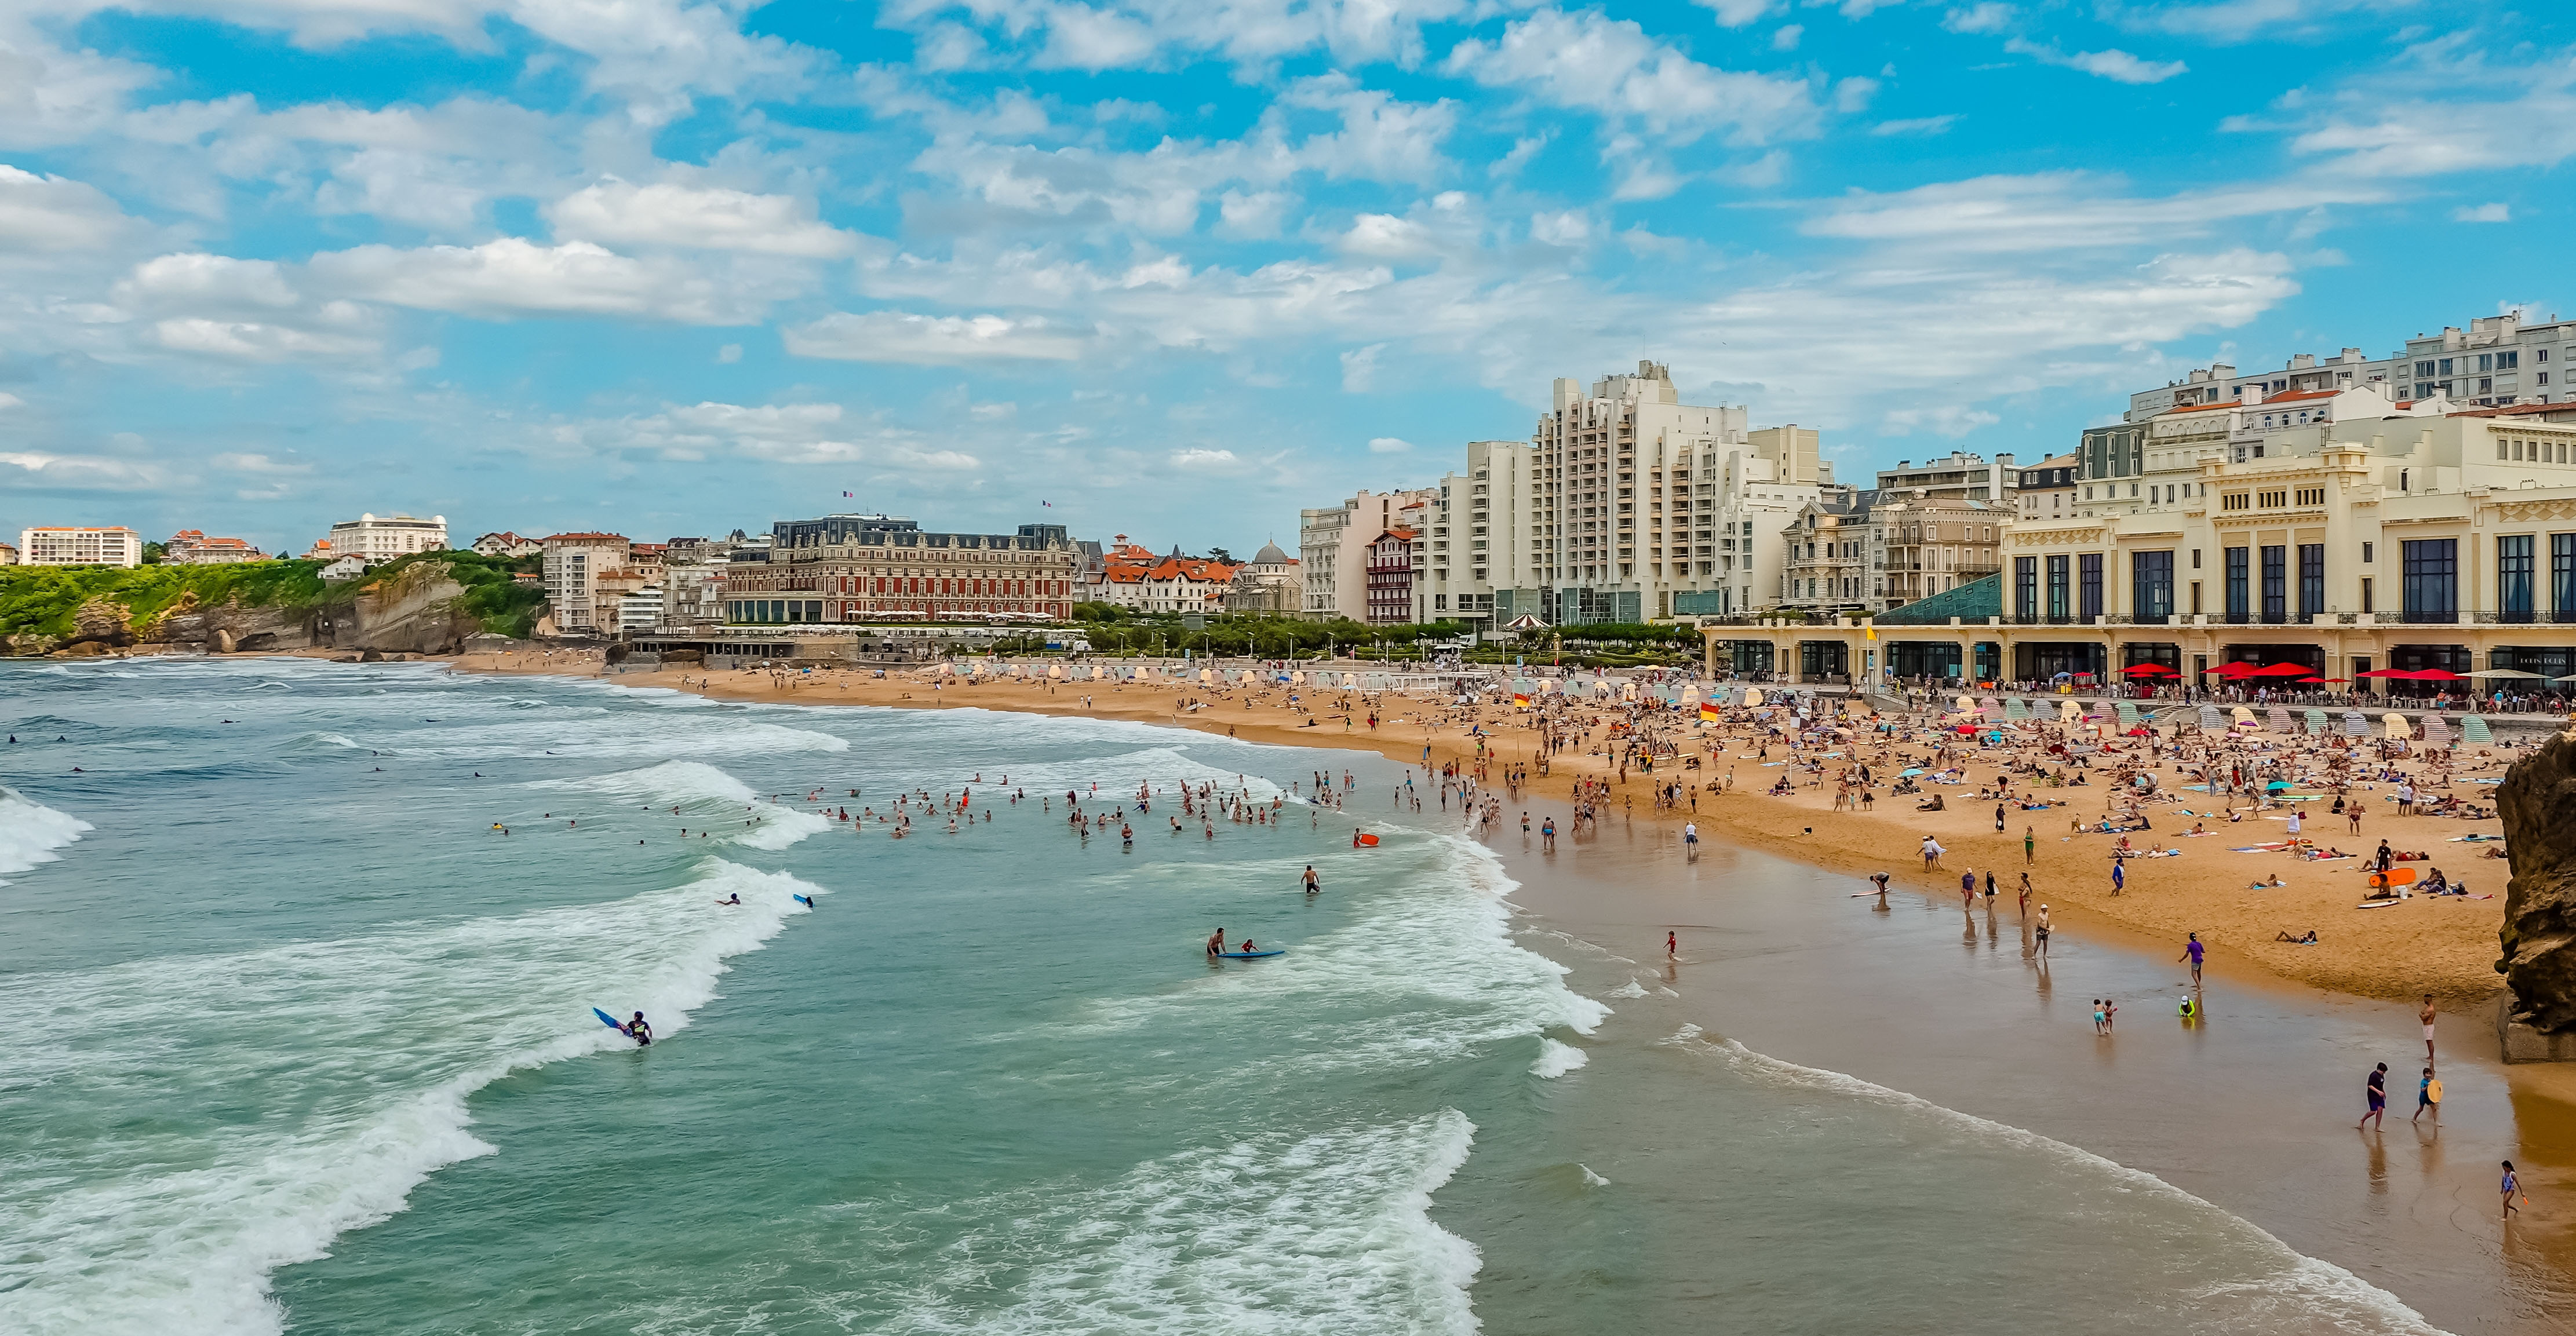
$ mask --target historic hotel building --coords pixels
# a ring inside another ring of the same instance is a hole
[[[770,544],[735,548],[725,574],[726,621],[736,625],[864,623],[891,620],[1063,619],[1071,614],[1082,556],[1061,525],[1022,525],[1013,536],[925,531],[911,519],[881,515],[833,515],[817,519],[776,523]]]

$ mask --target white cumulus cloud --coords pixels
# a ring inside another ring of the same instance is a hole
[[[850,254],[856,247],[857,237],[819,221],[811,203],[793,197],[665,183],[638,186],[612,177],[548,204],[545,214],[559,236],[619,245],[748,251],[773,255],[825,258]]]

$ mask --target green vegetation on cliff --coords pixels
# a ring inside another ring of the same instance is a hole
[[[60,638],[76,635],[78,610],[96,600],[122,610],[127,625],[144,636],[161,616],[176,610],[234,605],[249,608],[339,607],[383,583],[411,577],[414,570],[442,573],[464,589],[460,604],[491,632],[522,637],[529,634],[544,595],[535,585],[514,579],[521,572],[535,572],[536,558],[501,559],[461,551],[416,554],[395,560],[350,581],[326,582],[319,576],[324,563],[304,559],[221,565],[155,565],[129,569],[38,566],[0,567],[0,636],[26,635]]]

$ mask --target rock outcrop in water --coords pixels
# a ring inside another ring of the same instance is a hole
[[[2508,1058],[2513,1057],[2519,1029],[2525,1050],[2537,1046],[2551,1051],[2527,1053],[2532,1057],[2576,1056],[2576,731],[2557,735],[2508,769],[2497,796],[2511,872],[2501,932],[2502,958],[2496,963],[2512,994],[2507,1012],[2499,1021],[2506,1034]]]

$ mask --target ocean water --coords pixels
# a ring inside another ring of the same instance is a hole
[[[0,1331],[35,1333],[1565,1332],[1661,1322],[1760,1331],[2430,1331],[2405,1304],[2196,1197],[2082,1150],[1675,1023],[1652,972],[1519,915],[1501,861],[1438,817],[1391,808],[1402,766],[1097,720],[722,704],[597,682],[456,677],[433,666],[178,660],[0,667],[0,914],[16,1037],[0,1071]],[[1357,777],[1347,815],[1290,802],[1279,825],[1167,823],[1185,781],[1268,800],[1324,769]],[[910,838],[834,817],[973,788],[976,819],[954,833],[915,804]],[[1140,783],[1156,794],[1132,845],[1066,826],[1064,792],[1131,806]],[[1210,965],[1199,943],[1218,926],[1289,954]],[[658,1041],[638,1050],[589,1013],[649,1015]]]

